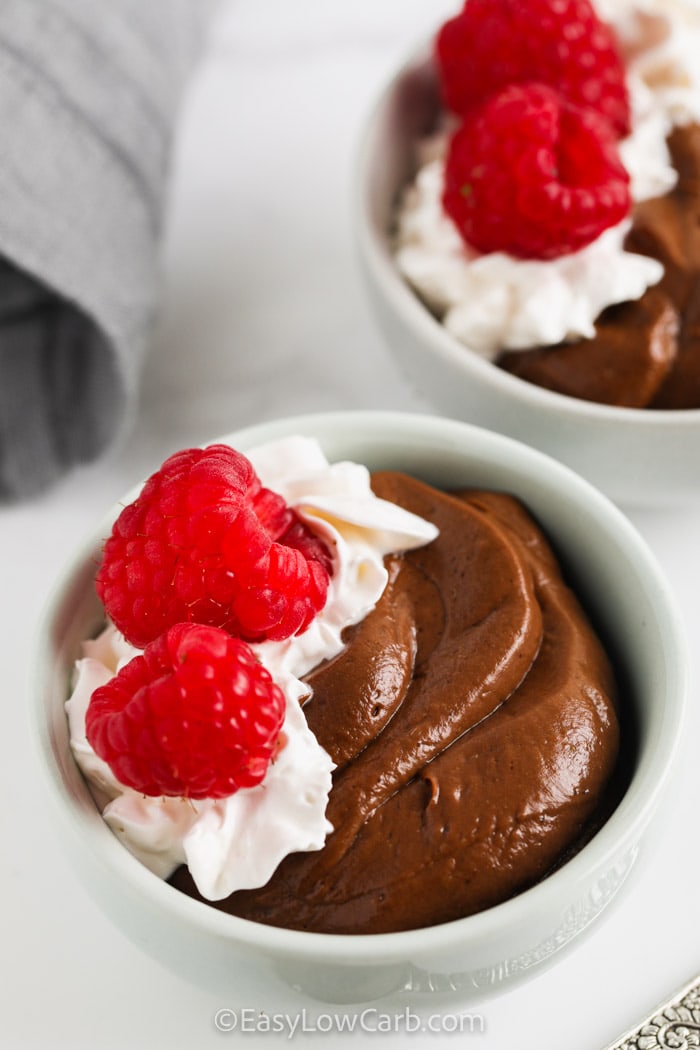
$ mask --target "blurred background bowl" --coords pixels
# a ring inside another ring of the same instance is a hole
[[[581,851],[537,885],[510,900],[471,917],[430,928],[380,935],[338,936],[277,929],[229,916],[181,893],[143,867],[121,844],[103,821],[72,756],[64,707],[81,641],[96,632],[103,615],[92,584],[100,546],[122,504],[114,508],[75,553],[46,610],[37,639],[33,704],[35,732],[61,839],[81,881],[110,918],[143,949],[185,978],[226,995],[238,971],[259,967],[262,980],[280,976],[293,988],[327,1002],[360,1002],[392,995],[413,1004],[441,1000],[478,1001],[525,979],[555,961],[595,922],[623,885],[636,860],[641,839],[661,799],[681,736],[688,662],[682,626],[667,584],[651,553],[629,521],[609,500],[557,461],[508,438],[458,421],[404,413],[340,412],[282,420],[248,428],[223,438],[242,451],[288,434],[316,436],[330,460],[349,459],[376,468],[403,470],[443,488],[476,486],[512,492],[526,504],[547,533],[565,569],[613,656],[625,697],[624,734],[630,780],[620,803],[607,821]]]
[[[359,153],[354,206],[361,264],[369,297],[383,335],[408,379],[438,412],[512,436],[554,456],[584,476],[619,504],[631,507],[679,507],[700,503],[700,409],[670,411],[621,408],[582,400],[552,392],[515,377],[465,347],[430,312],[398,271],[392,255],[391,234],[399,194],[416,170],[416,141],[434,129],[440,109],[437,80],[430,49],[427,45],[403,64],[385,87],[367,122]]]

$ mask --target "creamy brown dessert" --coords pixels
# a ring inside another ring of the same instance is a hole
[[[520,379],[567,396],[619,407],[677,410],[700,407],[700,349],[697,345],[700,182],[700,22],[690,4],[625,0],[554,4],[552,0],[482,0],[466,4],[440,27],[432,43],[433,68],[421,85],[434,112],[432,125],[414,141],[415,170],[398,195],[391,241],[399,272],[456,341]],[[575,138],[576,119],[586,125],[592,136]]]
[[[263,923],[297,929],[352,934],[403,930],[442,923],[497,904],[541,880],[577,848],[610,808],[621,737],[612,667],[580,604],[564,580],[546,538],[521,505],[510,496],[486,492],[442,493],[402,474],[379,473],[372,478],[376,494],[436,523],[440,537],[422,548],[388,558],[389,582],[374,611],[347,632],[344,651],[308,676],[311,694],[303,707],[309,726],[337,764],[327,814],[335,829],[321,851],[288,855],[263,888],[236,892],[209,905]],[[170,880],[178,889],[199,898],[187,868],[181,867]]]
[[[502,353],[496,361],[502,368],[530,382],[567,395],[618,406],[679,409],[700,407],[700,125],[675,127],[668,140],[671,157],[678,174],[678,185],[666,196],[638,202],[634,210],[633,225],[626,242],[627,250],[658,259],[664,265],[664,275],[659,284],[648,290],[640,300],[607,308],[597,322],[595,337],[565,344]]]

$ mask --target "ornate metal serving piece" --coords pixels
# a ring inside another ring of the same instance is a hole
[[[636,1027],[608,1046],[605,1050],[689,1050],[700,1047],[700,975],[677,992],[667,1001],[658,1007]]]

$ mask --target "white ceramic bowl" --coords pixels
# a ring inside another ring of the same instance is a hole
[[[59,826],[78,876],[117,925],[165,964],[211,990],[230,993],[237,972],[255,960],[302,991],[329,1002],[360,1002],[395,993],[415,1004],[440,997],[479,1000],[526,977],[550,963],[596,919],[620,889],[637,856],[640,839],[660,799],[680,737],[688,663],[681,624],[664,579],[644,542],[618,509],[582,479],[552,459],[508,438],[459,422],[419,415],[368,412],[319,415],[262,424],[224,438],[242,451],[282,435],[300,433],[317,437],[331,460],[349,458],[375,468],[402,469],[442,487],[478,486],[511,491],[521,498],[544,527],[615,657],[628,700],[625,735],[634,757],[630,784],[619,806],[595,837],[557,872],[512,900],[473,916],[431,928],[382,935],[337,936],[276,929],[233,917],[185,896],[155,876],[131,856],[103,822],[70,753],[64,705],[80,640],[94,632],[102,614],[92,586],[96,553],[118,507],[79,550],[51,600],[37,640],[34,706],[36,727],[49,793],[62,821]]]
[[[354,210],[362,269],[379,326],[406,376],[439,412],[505,433],[553,455],[588,479],[614,500],[626,506],[684,506],[700,501],[700,410],[663,411],[619,408],[580,400],[543,389],[512,375],[467,349],[433,316],[398,272],[390,249],[390,229],[398,192],[415,170],[414,146],[417,138],[433,128],[439,108],[437,82],[428,47],[406,62],[385,88],[370,117],[361,142],[356,180]]]

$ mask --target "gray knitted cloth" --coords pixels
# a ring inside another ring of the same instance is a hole
[[[0,501],[17,499],[39,492],[75,464],[96,458],[129,426],[157,291],[159,234],[162,223],[173,127],[203,21],[201,0],[2,0],[0,7],[0,395]]]

